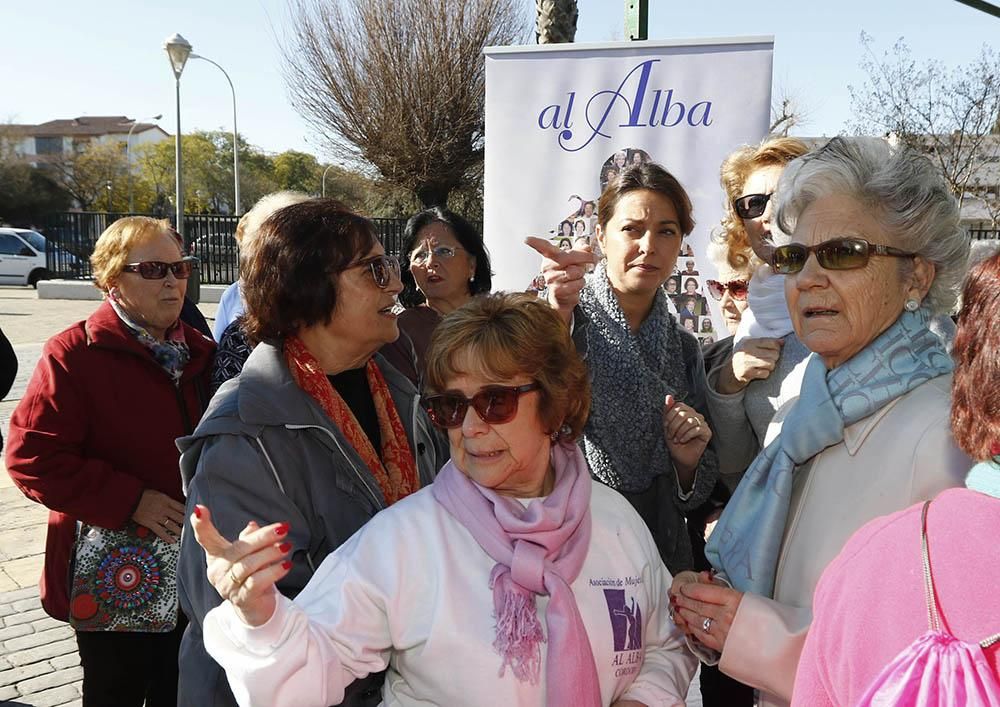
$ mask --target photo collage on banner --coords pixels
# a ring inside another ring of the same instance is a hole
[[[600,257],[601,252],[595,231],[598,220],[598,199],[610,180],[614,180],[627,165],[638,165],[657,160],[644,150],[632,147],[619,149],[601,165],[599,172],[600,191],[595,195],[571,194],[567,200],[577,205],[556,227],[549,231],[549,240],[563,250],[588,246]],[[702,344],[707,345],[715,342],[715,328],[703,285],[704,279],[699,268],[695,252],[690,243],[686,241],[682,243],[674,274],[665,281],[663,287],[671,302],[680,325],[695,335]],[[525,291],[544,298],[547,294],[544,276],[539,272],[532,278]]]
[[[724,211],[718,169],[728,153],[740,145],[760,142],[769,124],[773,40],[770,36],[702,40],[656,41],[487,48],[486,53],[486,135],[484,177],[484,240],[492,258],[494,290],[545,292],[540,255],[523,242],[526,235],[540,237],[565,250],[588,246],[598,252],[599,197],[609,181],[633,164],[659,163],[680,181],[692,201],[695,229],[685,238],[675,271],[663,284],[679,323],[703,342],[714,341],[724,323],[715,300],[709,297],[705,282],[718,276],[706,254],[711,233],[719,227]]]

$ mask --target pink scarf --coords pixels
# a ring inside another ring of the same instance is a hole
[[[591,478],[582,453],[576,445],[553,445],[551,459],[555,472],[555,485],[548,498],[532,500],[526,508],[519,502],[474,483],[449,461],[433,482],[432,491],[437,501],[472,534],[477,543],[496,563],[488,581],[493,592],[496,623],[495,649],[503,657],[499,673],[502,678],[508,664],[519,681],[538,684],[541,661],[540,644],[545,641],[536,611],[535,594],[550,596],[545,618],[548,639],[546,677],[546,706],[598,707],[601,703],[599,683],[589,640],[570,585],[578,575],[589,549],[591,530]]]

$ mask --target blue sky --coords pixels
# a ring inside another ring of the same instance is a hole
[[[290,105],[282,80],[277,42],[287,22],[285,0],[172,0],[152,3],[147,0],[97,0],[87,3],[65,0],[0,0],[0,19],[4,40],[0,64],[0,121],[32,123],[81,115],[126,115],[140,119],[162,112],[164,129],[174,132],[174,83],[162,45],[164,38],[178,31],[194,45],[194,50],[225,66],[237,88],[239,131],[252,143],[270,151],[300,149],[321,154],[320,141]],[[807,135],[834,134],[844,130],[851,116],[847,85],[861,83],[859,34],[863,30],[874,36],[879,53],[903,36],[918,59],[936,58],[952,66],[971,61],[985,42],[1000,50],[1000,21],[952,0],[840,0],[836,2],[701,0],[685,3],[668,0],[650,0],[650,39],[768,35],[775,36],[774,85],[796,96],[811,118],[798,132]],[[190,61],[182,78],[182,129],[231,129],[231,97],[223,75],[207,62]],[[578,42],[619,41],[623,35],[623,1],[619,0],[579,0]],[[523,0],[526,14],[533,12],[534,0]]]

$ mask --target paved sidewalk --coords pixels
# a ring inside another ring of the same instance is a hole
[[[39,603],[37,584],[43,564],[47,509],[29,500],[12,484],[0,457],[0,706],[51,707],[80,705],[82,672],[73,631],[67,624],[47,617]],[[0,326],[14,347],[19,365],[17,378],[6,399],[0,403],[0,429],[6,439],[10,415],[23,394],[47,339],[93,312],[99,301],[38,300],[34,289],[0,286]],[[203,304],[199,307],[212,324],[216,308],[213,304]]]

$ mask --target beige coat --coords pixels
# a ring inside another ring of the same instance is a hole
[[[795,671],[811,619],[812,596],[821,574],[856,530],[878,516],[890,514],[937,495],[941,490],[961,485],[972,462],[953,443],[949,428],[951,374],[928,381],[870,416],[846,428],[844,442],[827,449],[796,470],[789,515],[777,567],[774,600],[746,593],[739,606],[719,666],[728,675],[762,690],[761,705],[787,705],[791,697]],[[767,438],[773,438],[788,411],[789,405],[777,412]]]

